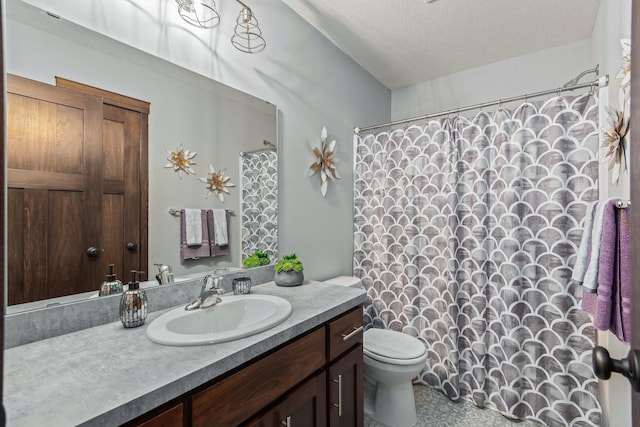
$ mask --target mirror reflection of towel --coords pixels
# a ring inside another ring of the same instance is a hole
[[[228,233],[227,216],[226,218],[227,212],[223,209],[213,209],[214,238],[215,244],[217,246],[223,246],[228,245]]]
[[[207,216],[208,228],[210,231],[209,237],[210,239],[210,252],[213,257],[217,256],[230,255],[230,247],[228,239],[228,226],[229,228],[228,211],[220,209],[224,214],[224,224],[219,224],[223,226],[223,227],[227,237],[225,246],[220,244],[216,241],[215,224],[216,220],[214,217],[214,210],[207,210]]]
[[[184,216],[186,236],[186,246],[199,246],[203,244],[203,239],[202,226],[206,226],[206,222],[203,224],[201,213],[202,213],[201,209],[184,209]]]
[[[185,209],[180,210],[180,257],[181,261],[192,259],[197,259],[211,256],[211,251],[209,243],[209,227],[207,219],[207,211],[203,210],[195,210],[199,211],[201,226],[201,236],[200,238],[201,244],[197,246],[187,246],[187,238],[186,215]]]

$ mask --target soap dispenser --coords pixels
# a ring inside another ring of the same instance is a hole
[[[123,285],[121,281],[117,279],[116,275],[114,272],[114,264],[109,264],[109,271],[106,277],[106,279],[102,284],[99,292],[99,296],[103,296],[121,293],[123,292]]]
[[[123,293],[120,304],[120,320],[125,328],[131,328],[143,325],[146,319],[148,307],[146,292],[144,289],[140,289],[138,278],[139,274],[143,274],[144,272],[133,270],[131,270],[131,280],[128,284],[128,290]]]

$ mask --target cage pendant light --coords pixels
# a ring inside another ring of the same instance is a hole
[[[242,5],[242,9],[236,21],[236,25],[234,31],[231,41],[235,48],[246,53],[258,53],[265,49],[266,45],[266,42],[263,37],[257,20],[249,7],[238,0],[235,0]]]
[[[220,23],[220,16],[216,8],[215,0],[176,0],[178,7],[178,11],[181,17],[188,23],[197,27],[208,29],[216,28]]]

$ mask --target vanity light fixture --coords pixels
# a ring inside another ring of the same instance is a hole
[[[178,14],[188,23],[199,28],[210,29],[216,28],[220,23],[220,17],[214,0],[176,0],[178,7]]]
[[[266,44],[257,20],[251,9],[246,4],[239,0],[235,0],[242,7],[237,19],[233,35],[231,41],[235,48],[245,53],[258,53],[265,49]],[[199,28],[210,29],[216,28],[220,23],[220,17],[214,0],[176,0],[180,16],[188,23]]]

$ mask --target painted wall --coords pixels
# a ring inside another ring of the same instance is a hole
[[[600,64],[600,75],[608,74],[610,78],[608,93],[611,102],[617,105],[618,82],[614,79],[620,67],[621,55],[620,38],[629,38],[631,25],[631,0],[609,1],[600,1],[600,7],[591,39],[565,45],[468,70],[392,91],[392,121],[511,97],[561,86],[584,70],[593,68],[596,64]],[[609,426],[631,426],[631,392],[629,382],[620,375],[614,375],[610,381],[601,381],[602,403]],[[629,173],[623,173],[618,185],[611,184],[606,163],[602,163],[599,175],[606,178],[600,180],[600,193],[602,198],[617,196],[629,198]],[[611,334],[606,332],[598,334],[598,343],[609,349],[613,358],[626,357],[629,347],[619,341]],[[593,75],[582,78],[582,82],[592,79]]]
[[[631,24],[631,0],[620,1],[601,1],[591,40],[592,53],[594,60],[600,63],[602,74],[610,75],[610,83],[608,91],[610,105],[618,106],[618,98],[619,82],[615,77],[621,67],[621,53],[620,38],[630,38]],[[627,379],[615,373],[610,380],[601,382],[603,405],[607,415],[608,425],[612,427],[632,425],[631,414],[631,388]],[[600,190],[601,198],[614,197],[630,198],[630,178],[628,172],[623,171],[618,184],[613,184],[610,179],[607,162],[602,162],[600,168],[600,176],[607,177],[600,181]],[[629,350],[629,346],[621,342],[612,334],[608,332],[598,332],[598,343],[608,349],[612,357],[619,358],[626,357]]]
[[[141,0],[118,2],[103,0],[86,1],[62,0],[52,3],[45,0],[29,0],[28,3],[50,11],[64,18],[235,88],[277,105],[279,110],[280,228],[279,240],[281,253],[295,252],[305,262],[305,277],[321,280],[337,275],[350,274],[352,270],[352,202],[353,160],[352,149],[353,127],[360,124],[387,121],[390,117],[390,91],[381,84],[278,0],[264,0],[255,5],[254,10],[268,44],[265,51],[255,55],[247,55],[236,50],[229,42],[238,12],[237,3],[230,1],[218,1],[222,19],[220,27],[211,32],[188,26],[177,14],[175,2],[145,2]],[[304,174],[314,158],[306,142],[317,145],[323,124],[327,126],[329,137],[337,140],[341,180],[330,184],[326,198],[320,195],[319,178],[305,179]],[[150,194],[150,213],[154,201],[179,188],[154,188]],[[163,146],[155,146],[150,153],[150,166],[157,169],[157,161],[165,156]],[[150,214],[150,227],[159,226]]]
[[[482,103],[559,87],[585,70],[594,68],[596,63],[592,60],[590,40],[585,40],[518,57],[459,72],[392,91],[392,120],[398,120]],[[583,83],[594,76],[584,77]]]

